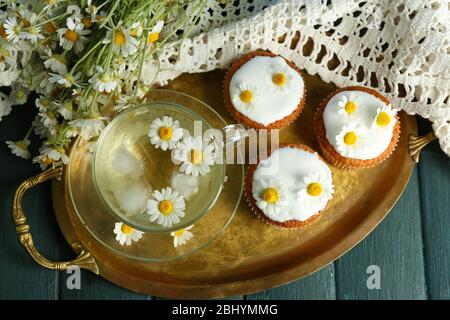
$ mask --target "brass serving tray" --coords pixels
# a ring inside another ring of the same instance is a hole
[[[253,214],[243,198],[234,218],[223,234],[208,247],[182,259],[169,262],[144,262],[118,255],[99,243],[84,227],[75,212],[68,191],[67,176],[62,168],[57,168],[26,181],[18,189],[13,209],[17,232],[21,242],[36,261],[45,267],[61,270],[75,264],[89,270],[118,285],[131,290],[151,295],[176,298],[208,298],[247,294],[278,286],[303,277],[325,266],[348,251],[371,232],[381,221],[395,204],[407,184],[415,163],[408,152],[408,138],[417,134],[416,119],[400,111],[402,131],[397,149],[390,158],[375,168],[347,171],[332,168],[335,190],[335,195],[328,208],[317,221],[307,228],[297,230],[281,229],[264,223]],[[66,239],[79,255],[74,261],[62,262],[52,262],[40,256],[34,248],[20,201],[23,194],[28,188],[51,178],[58,178],[62,171],[61,181],[54,180],[52,188],[54,209],[60,227]],[[319,150],[313,134],[313,114],[320,101],[336,88],[332,84],[323,83],[319,77],[305,76],[308,93],[304,111],[294,123],[280,132],[280,142],[299,142]],[[186,93],[202,100],[216,110],[230,123],[234,122],[222,103],[222,88],[223,70],[202,74],[185,74],[171,82],[166,88]],[[96,206],[96,203],[84,203],[83,207]],[[416,149],[421,149],[425,143],[421,143]]]

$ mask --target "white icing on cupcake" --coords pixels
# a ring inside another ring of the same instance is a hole
[[[266,159],[261,161],[258,165],[253,175],[252,186],[252,193],[257,205],[265,215],[273,221],[282,222],[293,220],[304,221],[325,208],[333,193],[332,176],[331,171],[324,161],[322,161],[317,154],[306,151],[301,148],[289,147],[283,147],[275,151]]]
[[[248,118],[256,122],[265,126],[282,119],[294,112],[303,98],[304,90],[304,83],[302,78],[298,72],[289,66],[283,58],[279,57],[257,56],[243,64],[233,75],[229,87],[229,92],[234,108]]]
[[[381,155],[389,146],[392,140],[393,130],[396,120],[396,111],[380,99],[364,91],[351,90],[339,92],[328,101],[323,113],[323,120],[326,133],[326,137],[329,142],[341,156],[363,160],[373,159]]]

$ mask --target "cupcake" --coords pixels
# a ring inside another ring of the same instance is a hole
[[[272,129],[285,127],[295,120],[301,112],[304,106],[306,87],[300,71],[293,63],[281,57],[265,51],[256,51],[245,56],[233,64],[225,76],[224,85],[224,98],[225,104],[232,115],[238,122],[257,129]]]
[[[287,228],[297,228],[306,226],[318,218],[320,214],[326,207],[333,195],[334,190],[331,170],[318,154],[308,147],[301,144],[283,144],[266,158],[250,166],[246,178],[246,195],[248,202],[252,209],[261,219],[270,224]]]
[[[374,90],[368,88],[353,86],[339,89],[322,101],[316,113],[314,123],[315,134],[325,159],[333,165],[342,169],[350,169],[371,167],[377,165],[389,157],[396,147],[400,133],[400,122],[396,112],[391,106],[389,100]]]

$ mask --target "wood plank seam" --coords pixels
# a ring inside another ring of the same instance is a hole
[[[427,262],[425,258],[427,253],[426,250],[425,238],[424,221],[424,216],[425,212],[424,205],[422,198],[424,194],[423,189],[423,187],[421,183],[422,179],[422,169],[421,169],[424,164],[424,162],[419,162],[418,166],[417,167],[419,183],[418,182],[419,192],[419,201],[421,230],[422,244],[422,256],[424,269],[425,289],[426,298],[428,301],[429,297],[428,288],[429,283],[428,270],[428,266]]]

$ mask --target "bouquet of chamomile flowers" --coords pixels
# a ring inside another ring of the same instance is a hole
[[[195,24],[207,0],[188,1],[184,0],[83,0],[79,1],[63,0],[0,0],[0,88],[0,120],[11,112],[13,106],[25,104],[31,91],[37,94],[35,102],[38,113],[29,130],[21,141],[6,141],[13,154],[27,159],[31,157],[28,147],[30,143],[29,136],[32,130],[43,139],[43,143],[33,161],[40,164],[42,169],[62,163],[67,164],[66,150],[73,138],[79,136],[88,141],[96,140],[108,120],[106,110],[113,108],[117,110],[134,104],[145,95],[151,84],[151,80],[142,81],[143,64],[151,59],[157,65],[157,51],[166,41],[186,36]]]

